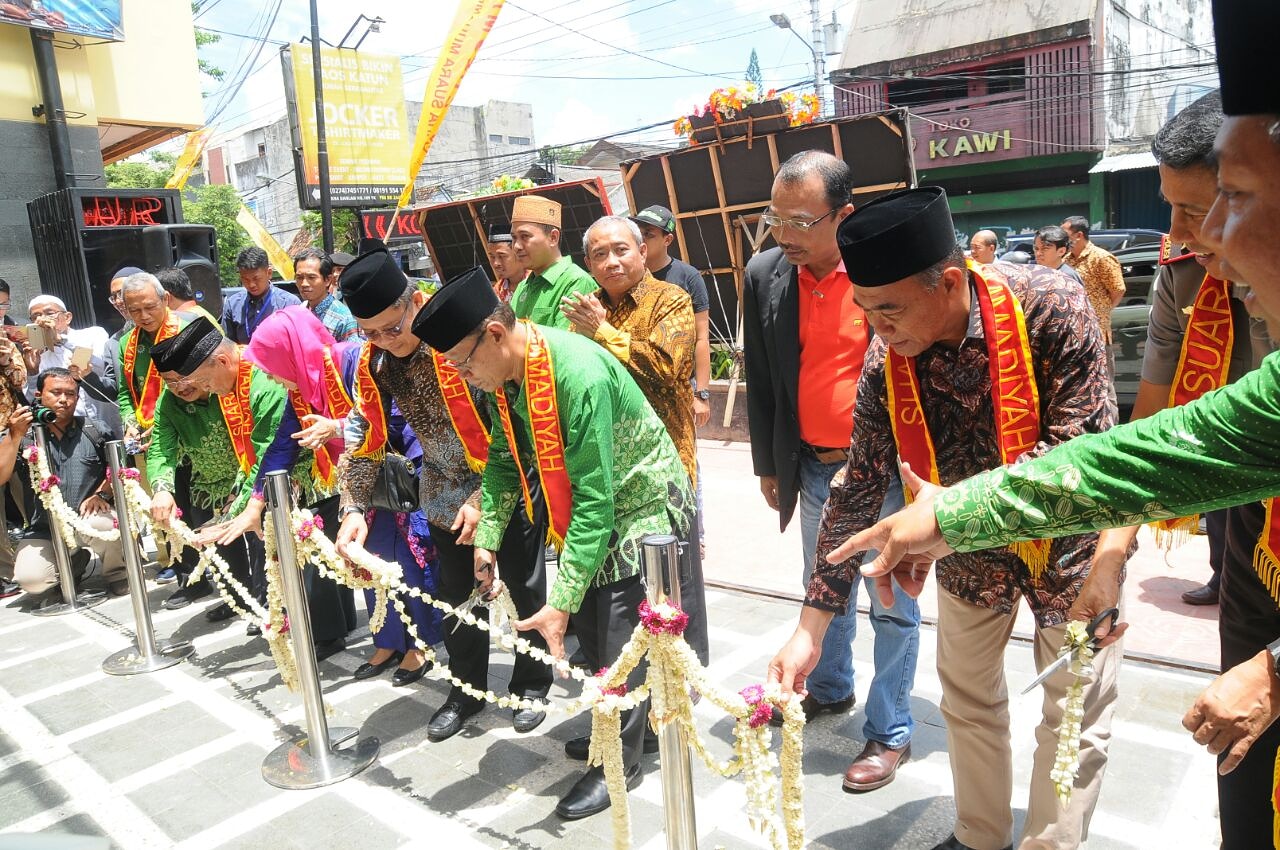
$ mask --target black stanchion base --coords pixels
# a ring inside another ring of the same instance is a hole
[[[149,656],[141,653],[136,645],[127,647],[114,653],[102,662],[102,669],[106,674],[122,676],[152,672],[177,665],[194,652],[194,646],[188,641],[157,640],[154,653]]]
[[[44,617],[64,615],[91,608],[107,600],[107,593],[99,591],[83,592],[77,594],[73,602],[69,603],[63,601],[33,609],[31,613],[36,616]]]
[[[339,745],[356,737],[359,730],[352,728],[333,728],[329,730],[330,750],[317,756],[309,750],[307,737],[281,745],[266,756],[261,769],[264,780],[276,787],[288,790],[309,789],[333,784],[355,775],[370,766],[379,756],[380,743],[377,737],[359,738],[353,746],[339,750]]]

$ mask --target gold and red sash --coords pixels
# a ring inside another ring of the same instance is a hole
[[[122,365],[125,379],[135,411],[135,419],[142,428],[149,428],[153,425],[156,406],[163,389],[163,383],[154,364],[154,360],[149,360],[147,372],[144,377],[141,396],[136,389],[134,379],[139,335],[143,332],[141,328],[135,328],[129,339],[124,352]],[[162,325],[157,331],[153,344],[158,343],[175,335],[179,331],[177,318],[171,311]]]
[[[975,289],[988,352],[996,430],[1002,464],[1010,464],[1037,445],[1040,437],[1039,400],[1028,336],[1021,304],[1003,277],[991,267],[980,267],[970,261],[968,266],[976,281]],[[914,360],[897,354],[889,348],[885,365],[889,413],[898,454],[919,475],[936,484],[941,484],[935,448],[925,418]],[[1008,548],[1027,564],[1033,580],[1037,580],[1048,562],[1049,543],[1046,539],[1012,544]]]
[[[344,386],[337,368],[332,357],[330,348],[326,346],[323,351],[324,367],[323,375],[324,391],[328,407],[328,412],[315,412],[297,389],[290,391],[289,398],[301,425],[305,416],[315,413],[334,419],[344,419],[350,412],[354,405]],[[313,451],[313,477],[328,488],[335,484],[336,459],[326,444]]]
[[[382,458],[385,453],[387,438],[387,417],[381,394],[374,381],[371,370],[371,359],[374,347],[371,343],[365,342],[358,358],[354,379],[355,404],[366,424],[365,440],[352,454],[358,457]]]
[[[232,393],[217,396],[218,401],[240,469],[247,475],[257,461],[256,452],[252,439],[254,422],[250,404],[250,394],[253,366],[251,362],[241,356],[239,363],[234,389]]]
[[[482,471],[487,461],[490,435],[476,407],[468,386],[455,367],[432,349],[433,362],[441,393],[452,425],[460,441],[469,468],[476,472]],[[512,442],[513,456],[516,451]]]
[[[542,489],[548,512],[548,540],[562,551],[569,525],[572,508],[572,493],[566,465],[555,386],[554,369],[549,350],[537,326],[522,319],[526,332],[524,382],[529,420]],[[503,427],[524,490],[526,509],[531,520],[533,508],[518,449],[512,418],[503,387],[498,387],[495,397]]]
[[[1170,407],[1187,404],[1227,384],[1235,331],[1231,303],[1231,283],[1206,275],[1193,303],[1169,400]],[[1264,527],[1254,552],[1253,567],[1273,600],[1280,606],[1280,513],[1277,509],[1277,498],[1263,501],[1266,510]],[[1183,542],[1190,531],[1198,525],[1199,516],[1192,516],[1152,522],[1158,545],[1170,548]]]
[[[1234,342],[1234,327],[1230,302],[1230,282],[1219,280],[1206,274],[1193,303],[1168,401],[1170,407],[1186,404],[1227,383],[1231,354]],[[1198,527],[1199,515],[1155,521],[1151,523],[1157,544],[1162,548],[1170,549],[1182,544],[1192,530]]]

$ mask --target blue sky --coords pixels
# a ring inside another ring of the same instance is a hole
[[[808,0],[523,0],[506,4],[454,102],[477,106],[492,98],[532,103],[538,144],[560,144],[613,133],[685,114],[714,88],[742,80],[753,47],[757,50],[766,86],[782,86],[812,76],[812,57],[799,38],[770,24],[769,14],[786,13],[806,40],[811,30]],[[284,0],[269,31],[266,25],[276,4],[270,0],[207,0],[197,24],[224,32],[221,43],[205,49],[202,55],[226,71],[228,82],[239,67],[253,71],[219,120],[220,131],[266,123],[283,114],[284,102],[278,43],[297,40],[310,31],[306,0]],[[455,0],[319,0],[321,38],[336,43],[360,13],[387,20],[380,33],[369,33],[361,50],[402,56],[406,96],[418,101],[456,8]],[[853,0],[823,0],[820,5],[824,22],[836,11],[846,34]],[[230,85],[208,82],[205,114],[230,93]],[[630,137],[649,142],[674,141],[668,126]],[[245,38],[266,31],[268,43]]]

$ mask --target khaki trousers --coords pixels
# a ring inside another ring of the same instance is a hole
[[[978,607],[939,588],[937,667],[943,690],[941,709],[945,718],[957,816],[954,832],[959,841],[975,850],[1001,850],[1011,845],[1013,840],[1012,773],[1009,703],[1004,670],[1004,653],[1014,625],[1014,616]],[[1065,701],[1065,693],[1075,676],[1062,669],[1042,683],[1042,719],[1035,732],[1036,740],[1031,783],[1021,850],[1062,850],[1076,847],[1086,838],[1105,770],[1112,715],[1117,694],[1116,680],[1122,649],[1120,642],[1095,655],[1093,680],[1086,684],[1080,751],[1080,768],[1069,807],[1064,810],[1059,804],[1050,778]],[[1056,659],[1065,633],[1065,625],[1035,630],[1034,654],[1037,672]]]
[[[30,539],[19,542],[16,551],[14,578],[28,594],[36,594],[46,591],[59,583],[52,540]],[[77,539],[68,546],[69,554],[80,548],[87,548],[101,557],[102,577],[109,582],[126,577],[120,539],[108,542],[95,538],[86,538],[76,534]],[[99,514],[84,518],[89,525],[99,531],[110,531],[113,527],[113,514]]]

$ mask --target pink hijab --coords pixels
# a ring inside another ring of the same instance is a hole
[[[326,327],[307,307],[294,305],[274,311],[255,330],[243,354],[246,359],[269,374],[297,385],[300,396],[314,412],[327,417],[335,418],[327,400],[324,378],[324,349],[329,347],[335,367],[341,363],[340,347]],[[337,439],[325,444],[329,453],[335,460],[343,449],[343,439]]]

